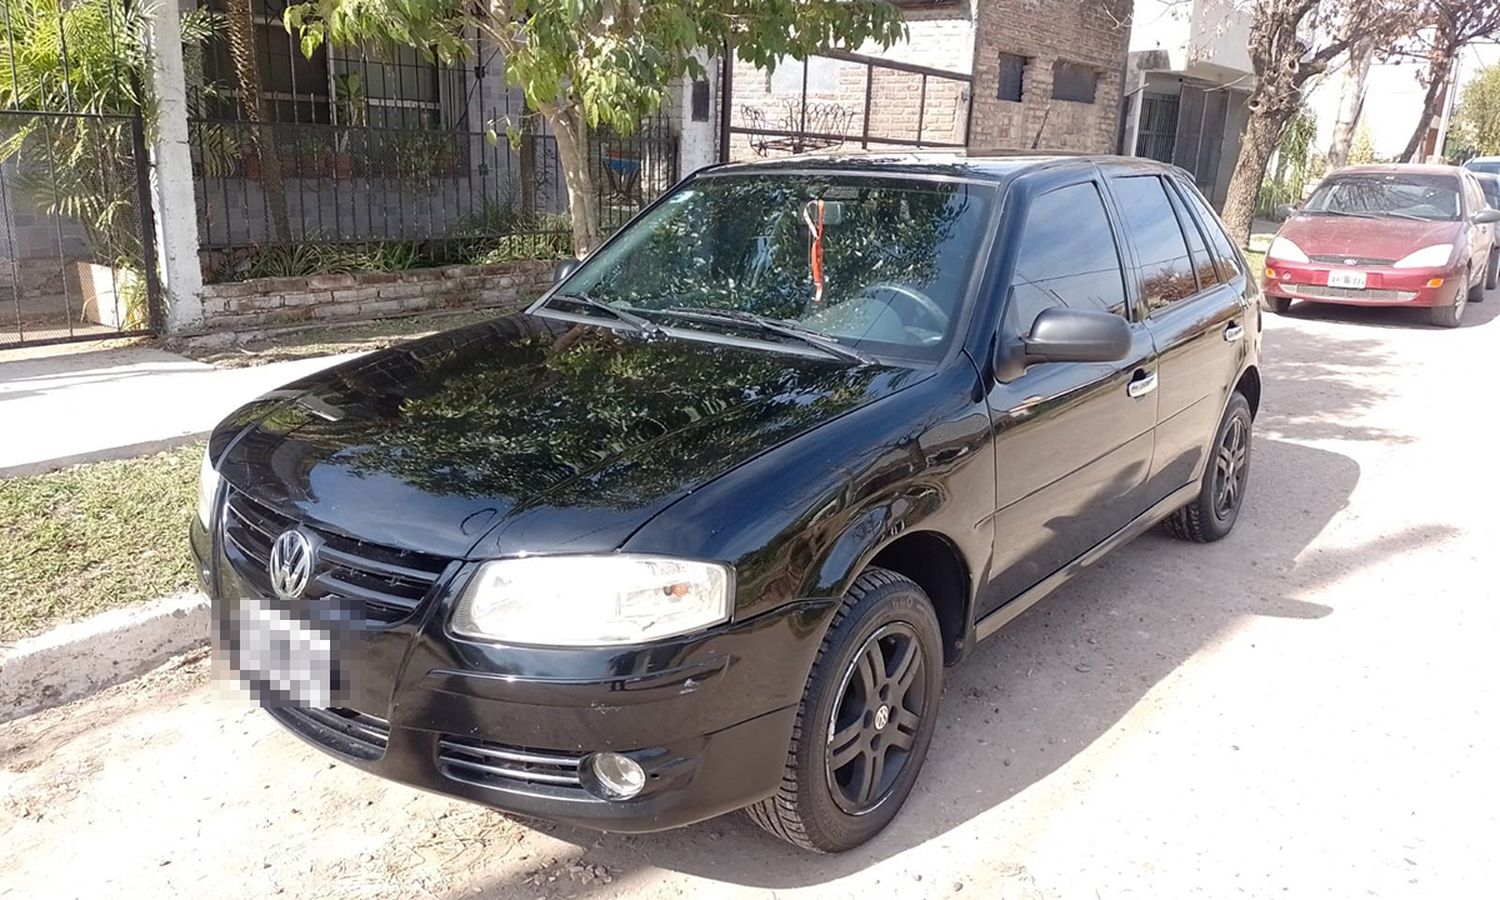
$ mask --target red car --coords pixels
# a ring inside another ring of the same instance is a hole
[[[1500,221],[1500,211],[1489,209],[1474,174],[1456,167],[1429,165],[1384,165],[1344,168],[1322,180],[1302,210],[1283,209],[1286,220],[1270,246],[1265,260],[1264,291],[1274,311],[1286,312],[1295,300],[1368,306],[1428,307],[1434,325],[1457,327],[1466,303],[1483,301],[1484,289],[1496,287],[1500,256],[1492,224]]]

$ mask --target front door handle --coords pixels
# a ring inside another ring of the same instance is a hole
[[[1127,385],[1127,394],[1133,398],[1139,398],[1147,395],[1156,389],[1158,378],[1156,372],[1137,371],[1134,377]]]
[[[1233,343],[1239,340],[1244,334],[1244,327],[1237,321],[1232,321],[1225,328],[1223,334],[1223,339],[1227,342]]]

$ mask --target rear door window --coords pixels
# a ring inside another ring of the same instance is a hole
[[[1113,231],[1097,186],[1090,181],[1055,189],[1035,199],[1028,214],[1017,257],[1010,304],[1013,326],[1021,333],[1027,333],[1039,312],[1054,306],[1108,311],[1124,316],[1126,307],[1122,267]]]
[[[1203,200],[1200,194],[1195,190],[1174,179],[1173,183],[1205,234],[1221,266],[1221,270],[1227,278],[1242,270],[1240,258],[1218,218]]]
[[[1151,313],[1197,293],[1198,285],[1186,240],[1160,178],[1150,175],[1111,179],[1111,188],[1117,200],[1125,227],[1137,251],[1142,298]]]

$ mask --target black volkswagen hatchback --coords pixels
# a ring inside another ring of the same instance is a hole
[[[667,829],[744,807],[768,831],[803,848],[838,852],[871,838],[897,815],[930,748],[946,666],[1105,553],[1162,520],[1179,536],[1204,542],[1226,536],[1238,517],[1249,471],[1251,426],[1260,395],[1257,283],[1200,195],[1179,170],[1141,160],[939,156],[798,159],[706,169],[672,190],[581,264],[561,266],[553,289],[525,312],[372,354],[297,382],[239,410],[212,434],[191,542],[214,607],[218,654],[288,730],[371,773],[516,813],[622,832]]]

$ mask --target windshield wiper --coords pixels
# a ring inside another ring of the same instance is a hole
[[[561,299],[582,304],[594,310],[608,314],[643,333],[654,336],[666,334],[664,329],[659,325],[630,311],[602,302],[580,292],[558,293],[551,299]]]
[[[828,354],[863,364],[869,364],[874,361],[867,355],[814,331],[746,311],[736,310],[722,310],[691,307],[674,306],[663,311],[689,319],[710,322],[726,322],[752,326],[764,332],[794,339]]]
[[[1358,212],[1330,209],[1313,211],[1317,214],[1321,214],[1344,217],[1369,218],[1378,218],[1379,216],[1373,213]]]

